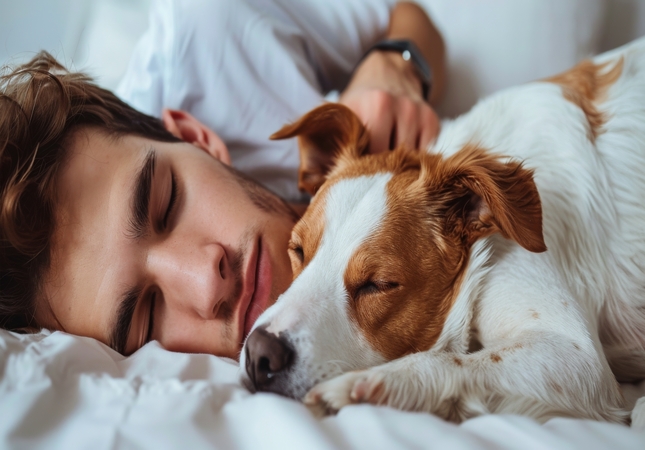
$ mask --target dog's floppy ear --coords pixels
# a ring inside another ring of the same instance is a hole
[[[542,227],[542,210],[539,194],[533,179],[533,172],[522,167],[522,163],[511,161],[502,161],[500,157],[486,152],[475,146],[469,146],[443,161],[431,160],[423,166],[421,176],[433,197],[440,200],[445,208],[442,212],[445,216],[451,229],[462,235],[463,239],[470,245],[480,238],[499,232],[505,237],[515,241],[524,248],[533,252],[542,252],[546,250]]]
[[[314,195],[325,180],[328,172],[332,168],[337,157],[341,154],[358,157],[366,150],[369,144],[369,136],[359,119],[350,109],[341,104],[335,103],[327,103],[311,111],[292,124],[287,125],[272,135],[270,139],[283,139],[298,136],[299,140],[300,161],[299,176],[299,189]]]

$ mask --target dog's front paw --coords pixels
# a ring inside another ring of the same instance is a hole
[[[381,404],[387,402],[387,393],[385,387],[384,378],[380,372],[372,369],[372,370],[349,372],[315,386],[308,392],[303,401],[314,412],[321,415],[334,414],[343,407],[355,403],[362,403]]]

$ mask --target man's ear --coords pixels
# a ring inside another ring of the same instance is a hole
[[[272,135],[271,139],[283,139],[298,136],[300,156],[299,181],[299,189],[314,195],[324,182],[328,173],[339,157],[355,158],[366,152],[369,142],[369,136],[359,119],[351,110],[343,105],[335,103],[327,103],[310,111],[293,124],[287,125]]]
[[[470,245],[480,238],[499,232],[505,237],[513,240],[526,249],[532,252],[542,252],[547,250],[543,237],[541,201],[533,177],[532,171],[522,167],[521,163],[512,161],[504,162],[499,157],[474,146],[469,146],[443,161],[432,159],[430,164],[424,164],[421,176],[433,198],[440,200],[445,208],[442,212],[450,228],[461,235],[465,242]]]
[[[176,137],[184,141],[192,144],[208,153],[225,164],[230,165],[231,163],[230,155],[226,146],[219,136],[209,128],[187,112],[182,110],[163,109],[162,114],[162,121],[166,129]]]

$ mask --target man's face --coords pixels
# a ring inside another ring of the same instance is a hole
[[[243,342],[254,321],[290,285],[292,273],[286,249],[294,219],[276,198],[243,180],[207,152],[187,143],[164,143],[133,136],[114,138],[91,129],[77,132],[69,148],[69,156],[57,180],[57,224],[52,243],[51,269],[45,278],[44,297],[37,307],[37,320],[44,326],[95,338],[126,354],[134,352],[149,340],[158,340],[166,349],[174,351],[208,353],[237,359]]]

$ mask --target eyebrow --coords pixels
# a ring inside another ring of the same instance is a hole
[[[121,354],[124,354],[126,347],[134,311],[139,297],[142,291],[143,290],[136,285],[135,287],[128,289],[123,295],[119,303],[116,321],[111,333],[110,342],[110,347],[112,348]]]
[[[150,199],[157,154],[155,148],[150,148],[147,153],[145,159],[136,176],[131,198],[128,219],[128,225],[126,235],[131,239],[137,240],[144,236],[149,228],[150,217],[149,212]],[[115,321],[110,336],[110,346],[119,353],[124,354],[130,330],[134,312],[139,297],[142,291],[141,287],[135,286],[128,289],[121,295]]]
[[[152,184],[156,163],[157,154],[155,149],[151,148],[148,152],[144,161],[137,175],[130,204],[130,209],[128,221],[128,237],[137,240],[144,236],[149,228],[150,217],[149,210]]]

